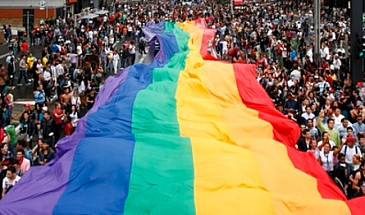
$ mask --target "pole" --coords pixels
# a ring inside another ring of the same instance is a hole
[[[233,3],[234,5],[234,0],[230,0],[231,12],[232,15],[234,15],[234,6]]]
[[[317,57],[317,64],[319,63],[318,60],[320,57],[320,5],[320,0],[315,0],[315,12],[314,16],[315,20],[315,48],[314,53]]]
[[[27,37],[28,43],[30,40],[30,36],[29,21],[29,10],[27,10]]]
[[[351,64],[350,62],[351,67],[351,71],[352,83],[355,84],[358,82],[363,80],[363,72],[364,68],[362,60],[359,55],[360,51],[361,39],[363,34],[362,29],[362,17],[363,1],[355,0],[351,0]]]

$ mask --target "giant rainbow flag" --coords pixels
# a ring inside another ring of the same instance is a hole
[[[74,134],[59,141],[56,158],[46,167],[33,167],[9,193],[0,202],[0,215],[65,214],[127,214],[134,215],[157,214],[203,214],[212,215],[257,214],[261,215],[272,214],[365,214],[365,198],[360,198],[348,201],[310,153],[299,152],[294,148],[299,132],[297,125],[278,112],[265,92],[256,80],[253,66],[220,62],[209,55],[207,48],[209,41],[214,35],[214,30],[208,29],[202,20],[182,23],[150,23],[145,30],[146,36],[160,40],[161,50],[151,65],[136,64],[108,79],[98,96],[94,107],[80,122]]]

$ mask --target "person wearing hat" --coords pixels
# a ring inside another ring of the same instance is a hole
[[[359,147],[355,145],[355,139],[353,136],[350,136],[342,138],[342,144],[341,151],[339,151],[345,155],[345,162],[350,165],[353,163],[353,157],[356,153],[357,154],[361,156],[361,151]]]
[[[36,118],[36,114],[34,110],[32,110],[31,105],[30,103],[26,103],[24,106],[23,112],[22,114],[26,113],[24,112],[28,113],[29,117],[33,120],[37,119]]]

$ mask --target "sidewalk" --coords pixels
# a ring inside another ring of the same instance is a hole
[[[21,86],[16,86],[14,90],[13,89],[14,100],[13,115],[12,113],[13,118],[12,123],[17,124],[20,117],[22,113],[24,104],[34,102],[33,95],[32,85],[26,86],[28,85],[25,85]],[[0,64],[6,65],[6,57],[9,55],[10,51],[8,47],[8,43],[3,43],[5,44],[0,45]],[[29,49],[37,59],[41,57],[42,47],[40,46],[30,46]],[[15,78],[15,83],[17,83],[17,78]]]

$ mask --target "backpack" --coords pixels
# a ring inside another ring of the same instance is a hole
[[[346,143],[345,147],[344,154],[346,156],[348,145]],[[355,147],[355,153],[358,154],[358,147],[357,146],[353,146]],[[361,151],[360,152],[361,154]]]

